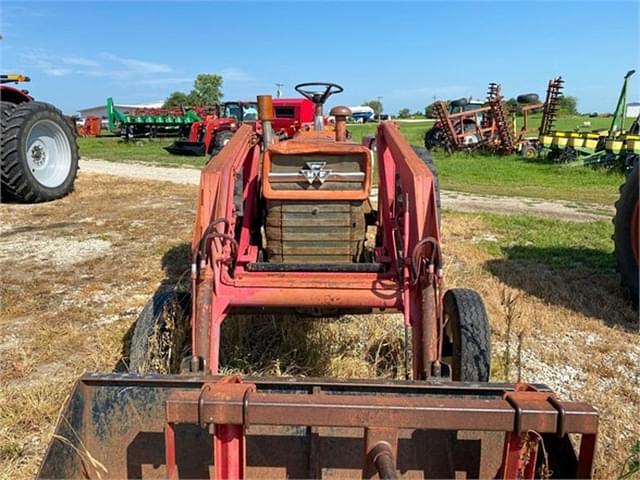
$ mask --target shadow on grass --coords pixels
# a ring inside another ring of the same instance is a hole
[[[542,247],[518,245],[502,248],[504,258],[487,261],[484,266],[489,272],[511,287],[523,290],[547,303],[566,308],[587,316],[599,319],[609,326],[637,332],[638,325],[637,315],[620,285],[619,276],[614,272],[612,253],[593,248]]]

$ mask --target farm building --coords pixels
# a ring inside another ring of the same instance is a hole
[[[126,114],[133,110],[143,108],[159,108],[163,106],[163,101],[144,104],[114,104],[115,108],[121,112]],[[107,118],[106,107],[106,101],[104,104],[96,106],[83,108],[78,110],[80,114],[81,118],[86,118],[89,116],[96,116],[102,118]]]
[[[627,104],[626,111],[626,117],[632,117],[634,118],[640,115],[640,102],[631,102]]]

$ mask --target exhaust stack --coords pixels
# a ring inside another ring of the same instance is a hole
[[[259,119],[262,123],[263,141],[265,145],[269,145],[273,143],[273,131],[272,124],[273,116],[272,95],[259,95],[257,98]]]
[[[330,115],[335,117],[335,123],[336,141],[346,141],[347,137],[346,121],[347,117],[351,116],[352,112],[348,107],[342,106],[336,106],[331,109]]]

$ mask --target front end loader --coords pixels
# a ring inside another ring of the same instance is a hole
[[[305,83],[295,89],[315,104],[314,128],[282,141],[274,134],[271,96],[258,96],[261,130],[243,124],[223,149],[202,170],[192,248],[192,292],[167,291],[153,298],[136,325],[131,342],[131,374],[87,374],[80,379],[67,403],[40,470],[38,478],[364,478],[397,478],[401,476],[427,478],[588,478],[592,472],[598,417],[592,406],[578,402],[563,402],[543,384],[490,384],[490,327],[481,296],[469,289],[446,289],[435,177],[427,151],[411,148],[392,121],[379,124],[374,149],[349,141],[345,122],[351,111],[345,107],[334,107],[335,130],[324,128],[323,103],[343,87],[328,83]],[[409,342],[405,364],[413,381],[220,377],[220,327],[227,314],[239,310],[259,313],[272,310],[352,311],[395,310],[402,313]],[[378,172],[377,195],[372,194],[374,153]],[[579,445],[574,445],[570,434],[579,434]]]

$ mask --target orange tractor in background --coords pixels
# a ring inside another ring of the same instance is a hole
[[[158,293],[144,309],[131,338],[130,374],[87,374],[80,379],[65,408],[39,472],[38,478],[132,477],[139,478],[397,478],[401,476],[428,478],[533,478],[552,475],[559,478],[586,478],[591,476],[598,421],[596,410],[584,403],[560,401],[544,384],[489,384],[491,363],[489,322],[482,299],[475,291],[461,288],[447,289],[434,175],[428,153],[410,146],[392,121],[379,124],[374,148],[347,140],[348,107],[334,107],[335,129],[326,130],[322,106],[343,87],[330,83],[304,83],[295,89],[314,106],[313,129],[297,131],[293,138],[280,139],[274,127],[274,105],[270,96],[258,96],[259,123],[244,123],[202,171],[193,239],[190,292],[174,288]],[[232,312],[277,312],[281,310],[323,312],[399,311],[403,314],[406,337],[405,365],[408,381],[222,377],[219,357],[222,321]],[[580,434],[579,448],[575,449],[569,434]],[[378,191],[373,192],[375,154]]]

